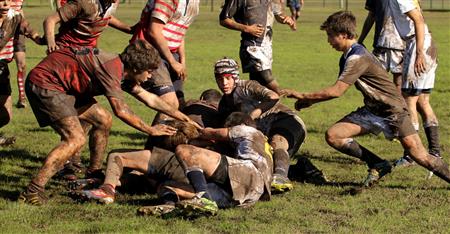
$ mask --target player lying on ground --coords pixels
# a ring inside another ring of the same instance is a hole
[[[274,171],[272,187],[276,192],[281,192],[290,190],[294,187],[288,178],[288,171],[291,157],[298,151],[306,136],[306,129],[305,125],[299,116],[291,109],[279,102],[279,98],[278,94],[255,81],[239,79],[239,71],[237,63],[231,59],[225,58],[216,62],[214,71],[216,82],[219,88],[224,93],[222,99],[219,105],[219,111],[224,118],[234,111],[241,111],[248,114],[257,122],[257,126],[265,135],[269,137],[269,142],[273,149]],[[327,182],[322,174],[316,174],[321,183]]]
[[[97,139],[97,144],[90,147],[106,147],[112,120],[111,115],[98,106],[93,96],[105,95],[109,102],[115,115],[130,126],[150,135],[170,135],[176,132],[174,128],[162,125],[149,126],[139,117],[133,113],[124,101],[122,88],[149,107],[156,109],[183,121],[189,122],[197,126],[195,122],[154,95],[144,90],[139,84],[148,79],[150,73],[159,63],[159,56],[157,51],[147,42],[139,40],[125,48],[124,52],[119,55],[99,51],[95,57],[92,51],[87,54],[73,56],[73,52],[68,53],[64,50],[57,50],[51,53],[30,72],[26,84],[26,90],[27,96],[38,123],[42,127],[49,125],[61,136],[61,142],[48,155],[41,169],[21,195],[20,200],[33,204],[41,204],[45,202],[44,187],[48,181],[63,165],[74,154],[85,144],[86,139],[80,120],[84,120],[95,127],[93,134]],[[96,155],[100,158],[104,156],[100,154]],[[97,163],[101,165],[101,159]]]
[[[333,86],[311,93],[302,93],[292,90],[285,90],[281,93],[296,99],[296,109],[306,108],[316,103],[339,97],[353,84],[360,90],[364,98],[364,106],[346,116],[327,130],[326,135],[326,140],[329,145],[341,152],[351,156],[356,157],[367,163],[370,172],[363,183],[364,187],[369,187],[378,182],[380,178],[391,172],[391,164],[357,143],[352,137],[371,133],[376,134],[383,132],[388,139],[398,138],[405,149],[417,163],[431,171],[444,180],[450,183],[450,173],[448,165],[440,158],[432,156],[425,150],[419,137],[412,124],[406,103],[397,90],[394,83],[390,79],[388,74],[374,56],[356,41],[356,20],[352,12],[340,11],[329,16],[321,26],[321,30],[326,30],[329,44],[338,51],[344,52],[339,62],[340,70],[338,79]]]

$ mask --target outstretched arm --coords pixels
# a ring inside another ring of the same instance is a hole
[[[358,39],[358,43],[363,44],[364,41],[367,35],[370,31],[375,21],[374,15],[370,10],[366,18],[360,35]]]
[[[301,93],[294,90],[285,89],[281,91],[282,95],[286,96],[290,98],[294,98],[298,100],[295,105],[297,110],[308,107],[315,103],[326,101],[332,99],[337,98],[343,95],[350,85],[342,81],[338,80],[334,85],[318,91],[310,93]]]
[[[137,86],[133,88],[133,92],[130,92],[130,94],[143,103],[147,106],[158,111],[163,113],[169,116],[184,122],[187,122],[194,125],[195,126],[199,129],[201,128],[199,125],[187,116],[167,103],[156,95],[147,91],[141,87]]]
[[[165,125],[156,125],[152,127],[144,122],[140,117],[133,113],[127,104],[122,100],[118,98],[112,97],[107,97],[110,104],[115,115],[124,122],[129,125],[143,132],[153,136],[168,135],[172,135],[176,133],[176,129],[172,127]]]
[[[127,24],[121,21],[115,17],[113,16],[112,15],[108,25],[120,31],[128,34],[132,34],[133,33],[132,28]]]
[[[200,131],[200,134],[201,132],[200,138],[207,140],[225,141],[229,140],[228,134],[229,130],[228,128],[220,128],[216,129],[212,128],[205,128]]]

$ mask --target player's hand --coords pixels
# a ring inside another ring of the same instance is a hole
[[[291,30],[295,31],[297,29],[296,22],[292,17],[288,16],[284,16],[282,23],[285,24],[287,24],[291,29]]]
[[[177,129],[173,127],[166,125],[162,124],[158,124],[151,127],[151,131],[150,135],[155,136],[174,135],[177,131]]]
[[[297,91],[290,89],[283,89],[279,91],[279,95],[282,97],[295,98],[296,96]]]
[[[193,125],[199,130],[205,129],[196,122],[191,119],[190,120],[189,118],[188,123]]]
[[[423,53],[417,53],[416,56],[415,64],[414,69],[415,74],[417,77],[421,75],[420,74],[424,73],[426,70],[425,57]]]
[[[172,69],[175,71],[178,76],[182,81],[186,80],[187,76],[186,72],[186,68],[185,65],[182,64],[178,62],[173,62],[175,63],[171,64]]]
[[[295,105],[295,109],[299,111],[302,109],[306,108],[311,106],[312,104],[311,102],[304,100],[300,99],[296,101]]]
[[[54,41],[52,42],[47,42],[47,48],[48,46],[47,52],[48,54],[53,52],[54,51],[59,49],[59,47]]]
[[[263,35],[264,31],[264,27],[260,24],[254,24],[252,25],[247,25],[244,30],[244,32],[248,33],[256,37],[261,37]]]

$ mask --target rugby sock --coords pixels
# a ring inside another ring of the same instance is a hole
[[[31,181],[29,185],[27,187],[27,192],[30,193],[42,192],[44,191],[44,187],[43,187],[32,181]]]
[[[435,156],[440,156],[440,155],[439,134],[437,125],[433,125],[429,126],[425,126],[424,129],[428,143],[429,153]]]
[[[358,158],[367,163],[367,164],[369,168],[373,168],[376,164],[384,162],[385,161],[367,149],[362,146],[353,139],[351,139],[339,149],[341,152],[354,157]]]
[[[186,173],[188,179],[190,183],[194,188],[195,192],[198,193],[204,192],[203,196],[201,196],[211,200],[211,198],[208,192],[207,188],[207,184],[203,171],[197,169],[195,170],[191,170]]]
[[[17,80],[19,95],[19,101],[23,101],[25,100],[24,83],[24,72],[22,71],[18,71],[17,74]]]
[[[275,149],[273,153],[274,170],[274,174],[276,174],[281,175],[287,177],[288,175],[289,165],[290,157],[287,151],[288,150],[280,149]]]
[[[123,166],[121,158],[116,154],[113,153],[109,155],[104,183],[105,184],[110,184],[114,186],[116,186],[120,184],[120,177],[122,176],[123,172]]]

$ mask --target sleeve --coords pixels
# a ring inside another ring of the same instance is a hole
[[[83,4],[81,0],[77,0],[79,1],[67,1],[62,7],[57,10],[60,16],[61,20],[61,21],[66,22],[70,20],[75,18],[82,13],[83,9],[82,4]]]
[[[222,97],[222,98],[219,103],[218,108],[219,116],[221,117],[220,121],[223,122],[233,111],[237,111],[236,110],[233,104],[228,102],[225,97]]]
[[[161,20],[165,25],[172,18],[178,6],[179,2],[179,0],[155,0],[155,5],[153,10],[151,14],[152,17]]]
[[[119,57],[108,61],[101,65],[101,68],[97,69],[96,73],[96,77],[103,88],[104,94],[107,97],[114,97],[119,99],[123,99],[123,93],[121,87],[121,82],[123,75],[123,67]]]
[[[222,10],[219,16],[219,20],[224,20],[229,18],[233,18],[236,13],[237,13],[238,7],[238,0],[225,0]]]
[[[371,12],[374,12],[375,6],[375,1],[378,1],[376,0],[366,0],[365,7],[365,9]]]
[[[418,8],[418,1],[416,0],[397,0],[398,6],[399,4],[400,11],[404,14],[408,12],[417,8]]]
[[[353,85],[359,77],[360,77],[365,73],[369,66],[369,62],[359,55],[352,55],[347,58],[343,70],[338,79],[339,80],[350,85]]]
[[[267,100],[271,100],[270,95],[270,94],[274,93],[273,91],[260,84],[256,81],[252,80],[249,80],[245,86],[245,94],[252,98],[251,99],[260,101],[262,102]]]
[[[282,0],[272,0],[271,4],[272,10],[274,15],[281,15],[285,12],[283,12],[284,7],[283,2]]]

